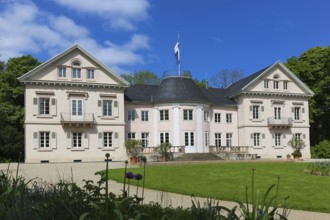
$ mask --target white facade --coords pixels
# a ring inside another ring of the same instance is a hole
[[[256,154],[262,158],[283,158],[293,150],[287,144],[291,138],[302,138],[307,146],[302,151],[303,158],[310,158],[308,104],[308,100],[314,93],[282,64],[278,62],[259,73],[256,77],[234,84],[225,90],[227,99],[233,104],[223,104],[217,101],[217,95],[206,89],[202,90],[194,88],[200,95],[200,99],[176,100],[157,102],[152,94],[140,94],[147,96],[144,102],[133,100],[125,100],[126,89],[130,90],[129,83],[102,64],[80,47],[76,45],[67,50],[22,76],[18,79],[25,85],[25,162],[44,162],[101,161],[105,159],[104,154],[109,152],[112,160],[123,160],[127,159],[124,143],[128,138],[142,140],[145,148],[157,147],[160,143],[169,142],[175,147],[175,151],[183,151],[187,153],[202,152],[209,152],[210,147],[247,147],[250,154]]]

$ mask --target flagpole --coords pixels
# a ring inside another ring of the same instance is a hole
[[[178,67],[178,71],[179,77],[181,75],[180,72],[180,68],[181,58],[180,43],[180,32],[178,32],[178,36],[179,50],[179,58]]]

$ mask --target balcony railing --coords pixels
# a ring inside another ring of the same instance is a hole
[[[209,151],[210,153],[219,152],[230,152],[234,153],[232,152],[241,153],[248,153],[249,147],[247,146],[209,146]]]
[[[61,121],[62,125],[77,126],[81,125],[82,126],[92,126],[96,123],[95,118],[93,113],[85,113],[81,115],[72,115],[72,113],[61,113]]]
[[[282,117],[279,119],[275,119],[275,117],[268,117],[267,122],[268,120],[268,125],[269,127],[284,128],[291,127],[292,125],[292,118],[290,117]]]

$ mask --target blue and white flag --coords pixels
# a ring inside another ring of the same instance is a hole
[[[181,63],[180,62],[180,44],[181,43],[177,42],[174,48],[175,55],[177,64]]]

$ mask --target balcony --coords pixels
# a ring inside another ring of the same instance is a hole
[[[279,119],[275,119],[275,117],[268,117],[267,122],[268,120],[268,127],[273,128],[288,128],[292,126],[292,118],[290,117],[282,117]]]
[[[95,125],[96,123],[95,118],[93,113],[85,113],[81,115],[72,115],[72,113],[61,113],[61,122],[62,126],[75,127],[91,127]]]

